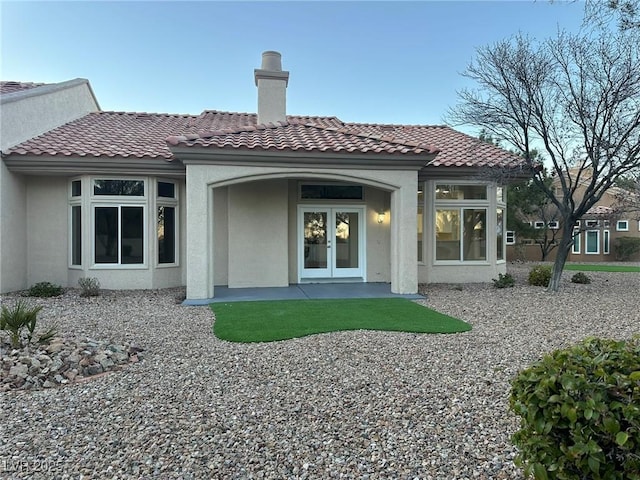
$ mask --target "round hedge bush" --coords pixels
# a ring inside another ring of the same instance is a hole
[[[523,467],[526,475],[537,479],[580,480],[586,479],[619,480],[640,480],[640,336],[628,341],[609,340],[592,338],[568,349],[557,350],[518,374],[512,382],[510,405],[513,411],[521,417],[521,429],[511,438],[519,451],[516,463]]]
[[[552,274],[552,270],[551,266],[539,265],[532,268],[529,273],[528,280],[530,285],[547,287],[551,279]]]

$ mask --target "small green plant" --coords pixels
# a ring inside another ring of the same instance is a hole
[[[512,275],[508,273],[504,274],[499,273],[499,279],[492,279],[495,288],[507,288],[515,286],[515,281]]]
[[[636,237],[623,236],[616,239],[614,245],[614,249],[616,257],[616,260],[623,261],[629,260],[632,256],[639,252],[640,252],[640,238]]]
[[[53,284],[49,282],[39,282],[30,287],[27,293],[27,296],[36,297],[53,297],[62,295],[64,291],[63,287],[59,285]]]
[[[78,280],[78,284],[81,289],[81,296],[83,297],[100,296],[100,284],[98,279],[94,277],[83,277]]]
[[[571,281],[572,283],[583,284],[590,284],[591,280],[589,276],[582,272],[578,272],[572,276]]]
[[[22,347],[27,343],[31,343],[34,337],[37,321],[37,314],[42,310],[42,306],[37,306],[31,307],[25,302],[19,299],[12,308],[3,305],[0,312],[0,329],[8,332],[13,347],[18,348]],[[36,343],[48,343],[57,333],[57,329],[52,327],[36,338]]]
[[[520,429],[511,439],[519,451],[516,463],[523,468],[526,477],[533,475],[537,479],[578,480],[591,479],[640,480],[640,345],[640,336],[628,341],[621,341],[590,338],[572,347],[555,351],[519,373],[512,383],[509,406],[521,419]]]
[[[529,274],[528,281],[530,285],[548,287],[552,274],[552,270],[550,266],[539,265],[532,268]]]

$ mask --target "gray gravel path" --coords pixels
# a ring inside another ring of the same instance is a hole
[[[39,300],[45,307],[40,316],[44,324],[56,321],[64,331],[109,341],[135,343],[145,348],[144,361],[85,383],[32,392],[11,391],[0,394],[0,478],[84,479],[115,478],[207,479],[212,478],[323,478],[522,479],[512,460],[515,452],[508,439],[518,426],[507,405],[510,378],[519,370],[546,352],[592,335],[622,338],[640,332],[640,273],[590,273],[592,285],[573,285],[566,274],[563,291],[553,296],[524,284],[529,265],[509,266],[519,283],[513,289],[495,289],[490,285],[434,285],[425,287],[426,305],[474,324],[471,332],[453,335],[425,335],[363,331],[334,333],[269,344],[233,344],[217,340],[211,333],[213,314],[207,308],[178,306],[175,299],[181,291],[109,292],[97,298],[81,298],[74,292],[57,299]]]

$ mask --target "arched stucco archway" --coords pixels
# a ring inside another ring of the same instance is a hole
[[[280,190],[287,181],[302,179],[329,182],[342,182],[355,183],[387,192],[390,198],[390,236],[389,261],[391,290],[395,293],[417,293],[416,211],[417,172],[383,169],[327,168],[321,169],[264,166],[226,165],[187,165],[187,296],[190,300],[213,298],[216,273],[214,249],[217,236],[216,227],[216,190],[229,189],[228,202],[236,207],[228,218],[237,225],[242,225],[242,214],[246,215],[250,208],[254,208],[254,218],[269,217],[269,224],[264,224],[266,238],[274,237],[273,233],[283,228],[289,229],[287,209],[289,204],[288,193]],[[260,286],[283,286],[283,282],[289,283],[289,274],[284,274],[278,262],[282,257],[282,247],[275,238],[272,243],[260,245],[265,255],[271,254],[275,260],[271,264],[274,270],[265,283],[256,282]],[[229,247],[247,239],[242,237],[245,230],[241,226],[234,229],[229,227]],[[259,197],[250,200],[242,195],[255,195],[254,185],[261,185],[270,201],[261,202]],[[233,266],[239,270],[255,268],[250,264]],[[258,271],[264,272],[264,266],[258,266]]]

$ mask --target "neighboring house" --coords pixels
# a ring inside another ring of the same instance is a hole
[[[604,193],[602,197],[576,224],[574,230],[574,243],[567,260],[571,262],[611,262],[617,260],[615,245],[618,238],[623,237],[633,237],[640,238],[640,220],[637,213],[626,212],[618,208],[618,199],[624,195],[634,195],[617,187],[612,187]],[[507,231],[507,259],[512,260],[519,260],[539,261],[541,257],[540,247],[535,243],[539,240],[535,238],[517,238],[515,232]],[[540,231],[541,236],[545,234],[545,227],[550,239],[555,232],[555,239],[559,242],[561,234],[561,221],[556,221],[544,223],[541,219],[531,218],[530,224]],[[584,193],[589,178],[585,178],[577,188],[574,198],[580,198]],[[561,196],[562,191],[557,180],[554,185],[556,195]],[[557,249],[553,249],[547,258],[548,261],[554,261]],[[640,253],[627,260],[633,261],[640,261]]]
[[[9,148],[100,109],[87,80],[77,79],[55,84],[43,84],[16,82],[1,82],[0,87],[0,150],[5,153]],[[66,258],[47,260],[43,264],[35,259],[44,252],[38,252],[38,239],[28,233],[29,219],[36,218],[38,214],[28,209],[37,194],[37,181],[47,182],[46,178],[31,177],[27,178],[8,169],[4,162],[0,162],[0,293],[24,288],[27,283],[29,265],[37,270],[31,272],[30,278],[49,277],[48,261],[64,262]],[[48,239],[52,243],[58,241],[66,241],[66,234],[59,239]],[[61,213],[66,225],[66,209]],[[55,207],[59,210],[63,206],[59,204]]]
[[[444,126],[417,126],[346,123],[334,117],[292,116],[285,113],[288,72],[282,71],[280,53],[264,52],[261,68],[254,71],[258,94],[258,115],[207,110],[198,115],[101,112],[96,106],[34,133],[2,147],[2,167],[19,193],[2,192],[2,211],[12,210],[10,221],[0,224],[0,234],[13,245],[7,250],[2,242],[2,291],[22,288],[42,280],[74,287],[80,277],[97,277],[104,289],[160,288],[186,285],[188,299],[213,298],[217,284],[232,287],[272,287],[307,282],[390,282],[393,293],[416,293],[419,283],[488,281],[505,271],[505,200],[502,187],[486,180],[485,169],[521,166],[519,157]],[[52,97],[49,108],[61,108]]]

